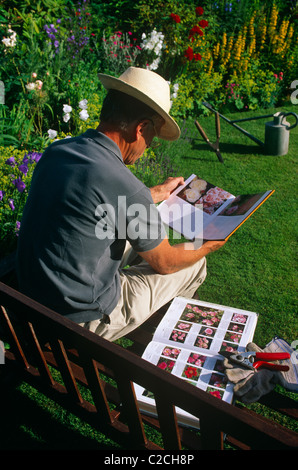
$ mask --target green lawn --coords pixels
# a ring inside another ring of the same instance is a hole
[[[263,347],[276,333],[291,342],[298,338],[296,255],[297,226],[296,221],[297,208],[296,185],[298,146],[298,126],[290,131],[289,153],[284,156],[273,156],[265,155],[263,149],[228,123],[221,119],[221,128],[220,149],[225,163],[219,163],[216,155],[205,142],[192,121],[185,123],[185,137],[179,144],[172,144],[170,151],[182,175],[186,177],[193,173],[229,191],[235,195],[259,192],[273,188],[275,192],[228,241],[221,250],[208,256],[208,273],[206,281],[200,289],[200,299],[254,311],[260,313],[255,338],[256,343]],[[239,124],[253,135],[264,141],[265,123],[272,119],[267,118]],[[215,138],[214,116],[199,119],[212,142]],[[273,109],[251,114],[247,116],[265,115],[278,111]],[[282,110],[297,112],[296,106],[290,106]],[[229,116],[230,119],[243,118],[243,114]],[[180,158],[174,156],[175,147]]]
[[[221,120],[221,131],[220,148],[225,163],[220,163],[215,154],[203,140],[197,130],[193,121],[188,121],[183,124],[183,133],[181,140],[166,146],[164,152],[177,172],[185,177],[193,173],[237,195],[269,189],[275,189],[274,195],[232,236],[222,249],[208,257],[208,276],[200,291],[200,298],[203,300],[259,312],[259,318],[254,341],[262,347],[276,335],[282,336],[290,343],[298,338],[296,283],[296,180],[298,145],[298,126],[291,131],[289,153],[280,157],[265,155],[259,146],[228,124]],[[1,392],[1,403],[5,405],[5,414],[2,408],[0,449],[113,449],[115,444],[66,413],[25,384],[21,384],[8,392],[2,383]],[[243,127],[260,139],[264,140],[265,119],[243,123]],[[215,137],[214,116],[199,119],[212,141]],[[269,114],[277,110],[267,110],[264,112],[250,113],[251,116]],[[287,106],[286,111],[298,111],[297,106]]]

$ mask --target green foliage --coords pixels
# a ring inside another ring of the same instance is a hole
[[[178,169],[172,159],[170,155],[166,146],[161,147],[163,148],[154,151],[150,148],[146,150],[141,158],[133,165],[129,167],[133,174],[143,182],[147,187],[151,187],[162,183],[170,176],[177,173]]]
[[[253,69],[239,77],[234,75],[230,77],[231,81],[226,84],[226,97],[223,103],[223,108],[228,111],[264,109],[272,107],[277,104],[281,94],[282,89],[283,73],[275,74],[270,71],[255,67],[253,71]]]
[[[36,152],[28,152],[17,150],[11,147],[0,147],[0,218],[1,222],[0,241],[0,248],[1,254],[8,252],[15,246],[23,210],[27,197],[31,182],[32,174],[41,154]]]

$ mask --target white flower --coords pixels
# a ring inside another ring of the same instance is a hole
[[[200,192],[205,191],[205,190],[207,186],[207,182],[204,180],[200,179],[196,179],[190,183],[190,187]]]
[[[159,64],[160,58],[156,58],[147,68],[150,70],[155,70],[157,69]]]
[[[14,47],[16,44],[16,36],[17,36],[16,32],[9,28],[8,31],[11,35],[9,38],[4,37],[2,40],[2,43],[7,47]]]
[[[25,85],[28,91],[31,91],[35,89],[35,83],[31,82],[32,83],[29,83]]]
[[[157,30],[153,30],[151,33],[150,38],[147,39],[145,34],[143,32],[142,37],[143,42],[141,44],[142,48],[146,50],[153,50],[158,57],[161,53],[163,47],[163,43],[164,35],[160,32],[155,31]]]
[[[52,129],[50,129],[47,131],[50,139],[55,139],[57,135],[57,131]]]
[[[37,74],[34,72],[33,71],[32,76],[33,78],[37,78]]]
[[[66,113],[70,113],[72,111],[72,107],[66,104],[64,104],[63,107],[63,112]]]
[[[196,201],[200,198],[200,194],[197,190],[193,189],[187,189],[186,191],[185,189],[185,194],[188,201],[192,203]]]
[[[87,108],[88,101],[85,99],[84,99],[79,102],[79,106],[82,110],[86,110]]]
[[[67,123],[69,120],[71,116],[70,117],[70,113],[65,113],[63,116],[63,121]]]
[[[88,113],[86,109],[82,109],[84,110],[80,111],[79,115],[82,120],[86,121],[89,117]]]

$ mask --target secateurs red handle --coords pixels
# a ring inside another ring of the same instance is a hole
[[[247,351],[243,352],[225,352],[220,353],[225,357],[227,357],[230,361],[234,363],[250,369],[257,369],[262,367],[268,369],[273,370],[286,371],[290,368],[286,365],[271,363],[271,361],[275,361],[287,359],[290,359],[290,353],[280,352],[278,353],[264,352]]]
[[[256,359],[267,360],[271,361],[276,360],[280,360],[289,359],[291,354],[282,352],[278,353],[262,352],[251,353],[253,352],[249,352],[247,353],[241,353],[241,355],[250,355],[254,357]]]
[[[265,361],[270,360],[268,361],[281,360],[288,359],[290,358],[290,354],[281,352],[282,353],[269,353],[263,352],[265,353],[259,352],[261,353],[255,353],[254,358],[255,356],[256,361],[253,362],[253,367],[256,369],[263,367],[267,369],[273,370],[286,371],[290,368],[286,365],[276,364],[268,362]]]

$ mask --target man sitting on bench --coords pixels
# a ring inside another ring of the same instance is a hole
[[[108,92],[103,104],[98,128],[88,130],[80,136],[56,141],[47,148],[35,169],[21,224],[17,254],[17,273],[20,291],[37,301],[111,341],[125,335],[142,323],[157,310],[177,295],[192,297],[206,277],[206,255],[222,246],[223,242],[207,242],[199,248],[181,243],[171,246],[155,204],[167,198],[183,181],[182,177],[168,178],[164,183],[149,189],[134,176],[127,166],[133,164],[156,139],[175,140],[179,138],[180,130],[177,124],[169,115],[170,103],[170,92],[168,83],[159,75],[146,69],[130,67],[118,78],[102,74],[98,76]],[[132,265],[131,255],[140,257],[141,263]]]

